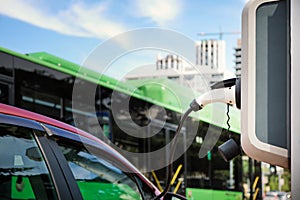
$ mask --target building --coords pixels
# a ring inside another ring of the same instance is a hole
[[[125,78],[128,80],[142,79],[153,78],[167,78],[175,81],[194,90],[199,92],[203,92],[207,91],[212,84],[219,81],[223,80],[225,77],[226,68],[225,49],[225,40],[203,40],[195,42],[195,48],[196,52],[195,59],[194,63],[189,63],[177,55],[173,55],[169,54],[163,56],[159,54],[157,57],[155,65],[149,65],[138,68],[134,70],[127,74]]]
[[[208,67],[212,69],[219,70],[223,71],[226,67],[225,50],[225,41],[223,40],[216,40],[210,39],[212,40],[205,40],[197,41],[196,44],[196,65],[206,67]]]
[[[242,56],[241,47],[241,39],[238,39],[237,42],[237,46],[233,49],[235,50],[234,57],[235,55],[235,60],[234,60],[236,72],[235,71],[236,77],[240,77],[241,75],[241,54]]]

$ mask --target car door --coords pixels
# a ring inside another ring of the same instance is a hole
[[[63,199],[82,199],[79,193],[79,197],[74,197],[66,180],[63,172],[55,154],[51,148],[51,140],[43,127],[38,123],[34,121],[4,114],[0,114],[0,199],[39,199],[48,200]]]

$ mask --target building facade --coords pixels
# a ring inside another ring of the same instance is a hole
[[[144,66],[134,70],[127,74],[125,78],[129,80],[152,78],[167,78],[175,81],[182,85],[186,86],[194,90],[202,93],[208,90],[211,85],[216,82],[223,80],[225,77],[226,68],[225,47],[225,40],[203,40],[195,42],[195,48],[196,52],[195,59],[194,63],[190,63],[181,58],[180,56],[172,54],[168,54],[163,56],[159,54],[156,59],[156,63],[152,66],[150,65]]]
[[[241,75],[241,58],[242,54],[241,50],[242,52],[241,43],[241,39],[238,39],[237,41],[237,45],[234,49],[235,51],[234,55],[235,57],[234,64],[235,62],[235,67],[236,73],[235,71],[236,77],[240,77]]]
[[[211,39],[213,40],[205,40],[197,41],[196,44],[196,65],[202,66],[204,67],[208,67],[212,69],[219,70],[223,70],[226,68],[225,49],[226,45],[224,40],[215,40]]]

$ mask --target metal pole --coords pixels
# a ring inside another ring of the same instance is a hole
[[[277,170],[278,176],[278,191],[281,191],[282,190],[281,177],[282,173],[281,170]]]
[[[250,188],[250,200],[253,200],[253,187],[252,189],[253,183],[253,172],[252,167],[253,169],[253,163],[252,158],[249,157],[248,163],[249,167],[249,174]]]
[[[169,160],[170,154],[170,149],[168,146],[166,149],[166,165],[165,170],[166,168],[166,174],[170,173],[169,172],[169,167],[168,169],[169,162],[168,164]],[[169,144],[170,140],[170,131],[167,127],[165,130],[166,131],[165,134],[165,144]],[[164,186],[166,186],[167,181],[167,177],[166,175]]]
[[[233,167],[233,160],[230,160],[229,165],[229,188],[232,189],[234,188],[234,182]]]
[[[186,150],[187,151],[186,146],[186,133],[185,131],[183,132],[184,138],[184,148],[186,149],[185,153],[184,154],[184,193],[186,192],[187,184],[187,154]]]
[[[209,170],[208,172],[209,176],[209,184],[211,190],[212,187],[212,171],[211,167],[212,169],[211,160],[212,159],[208,160]]]
[[[291,179],[292,195],[292,199],[300,199],[300,161],[299,157],[300,141],[300,125],[299,121],[300,117],[300,93],[299,89],[300,81],[299,77],[300,71],[300,36],[299,38],[300,32],[300,0],[290,0],[290,6],[291,16],[290,20],[291,26],[290,24],[291,30]]]
[[[151,140],[149,137],[147,140],[147,153],[151,152]],[[152,170],[150,166],[151,160],[150,156],[147,156],[147,158],[148,158],[146,162],[147,162],[146,166],[148,167],[146,168],[148,171]],[[148,126],[147,131],[148,131],[148,135],[150,135],[152,130],[151,131],[151,126]]]
[[[257,195],[257,199],[262,199],[262,191],[263,193],[262,186],[262,179],[263,177],[261,175],[261,170],[262,172],[261,166],[261,162],[255,160],[254,162],[255,170],[254,175],[255,173],[254,177],[257,178],[258,176],[258,181],[255,188],[253,189],[256,193],[257,188],[258,190]]]

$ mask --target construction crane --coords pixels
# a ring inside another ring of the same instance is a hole
[[[219,39],[221,40],[223,39],[223,35],[226,35],[224,34],[228,35],[237,34],[241,34],[241,33],[240,31],[226,32],[221,31],[219,32],[211,32],[205,33],[207,32],[201,32],[196,35],[200,36],[204,36],[215,35],[219,35]]]

